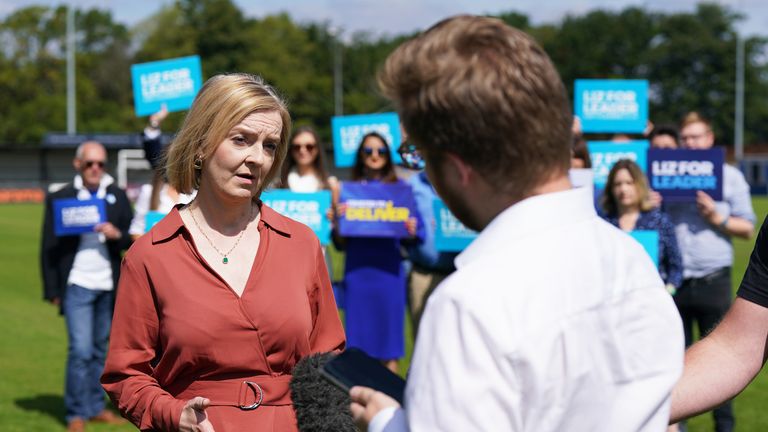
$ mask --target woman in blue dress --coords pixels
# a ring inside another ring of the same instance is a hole
[[[346,251],[345,274],[345,317],[347,337],[347,346],[361,349],[373,357],[378,359],[392,371],[397,372],[398,360],[405,355],[404,327],[406,296],[406,287],[401,248],[401,241],[418,241],[418,217],[411,217],[405,222],[410,238],[374,237],[341,237],[334,228],[334,242]],[[371,132],[364,136],[358,149],[351,177],[351,181],[372,184],[383,183],[396,184],[406,184],[397,178],[389,149],[384,138],[379,133]],[[336,213],[339,217],[346,211],[346,205],[342,203],[336,206]]]
[[[657,231],[659,235],[659,273],[669,292],[673,295],[682,282],[682,260],[675,233],[674,226],[666,214],[659,209],[652,206],[649,199],[650,192],[645,175],[634,161],[622,159],[615,164],[609,173],[601,202],[606,220],[626,232],[637,230],[648,230]]]

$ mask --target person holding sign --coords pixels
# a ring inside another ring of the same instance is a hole
[[[401,240],[414,240],[417,236],[417,217],[410,216],[403,222],[410,238],[359,236],[345,236],[340,232],[338,219],[344,216],[348,208],[346,201],[336,205],[336,222],[333,231],[334,241],[339,249],[346,250],[345,275],[345,315],[348,346],[362,349],[371,356],[380,360],[391,370],[397,372],[399,360],[405,353],[404,328],[406,297],[405,274],[402,261]],[[371,132],[363,136],[352,171],[352,181],[374,186],[381,184],[402,184],[410,193],[410,188],[397,178],[387,141],[377,132]]]
[[[240,73],[212,76],[201,89],[168,151],[166,167],[169,183],[183,194],[197,189],[196,199],[187,205],[179,205],[136,243],[124,257],[109,353],[101,383],[124,416],[141,430],[237,432],[251,430],[295,431],[297,427],[289,390],[292,368],[302,358],[317,352],[339,351],[345,347],[344,334],[336,308],[319,241],[308,227],[276,213],[258,199],[263,189],[274,179],[286,154],[290,118],[284,103],[260,77]]]
[[[324,161],[324,152],[323,147],[316,132],[312,127],[303,126],[296,129],[291,136],[289,148],[289,154],[281,170],[280,187],[289,189],[294,192],[312,193],[329,188],[335,195],[338,191],[338,179],[334,176],[328,176]]]
[[[693,325],[695,320],[702,335],[707,335],[723,317],[731,304],[731,267],[733,263],[733,249],[730,237],[749,239],[752,235],[756,218],[752,206],[749,186],[743,175],[737,168],[723,164],[723,201],[715,201],[705,192],[697,191],[695,205],[690,202],[666,202],[665,207],[676,228],[676,233],[680,243],[683,260],[683,282],[675,298],[684,326],[687,346],[693,344]],[[714,146],[715,138],[709,122],[694,111],[684,118],[680,130],[682,148],[696,150],[710,149]],[[713,411],[716,432],[732,431],[734,423],[732,403],[728,401]]]
[[[670,393],[682,370],[683,338],[679,317],[653,263],[640,245],[596,215],[590,189],[571,187],[569,176],[572,115],[568,96],[552,62],[533,38],[490,17],[458,16],[444,20],[398,47],[386,61],[379,79],[384,95],[392,99],[408,134],[426,161],[426,172],[440,197],[462,223],[480,234],[455,260],[456,269],[431,295],[422,318],[406,386],[404,407],[383,393],[364,387],[351,388],[351,411],[360,426],[370,431],[663,431],[668,421]]]
[[[142,186],[134,207],[135,213],[129,231],[134,240],[148,231],[147,222],[147,215],[151,212],[158,212],[162,214],[168,214],[177,203],[187,204],[194,198],[194,192],[190,194],[181,194],[173,187],[168,184],[161,166],[163,157],[162,136],[160,126],[169,113],[164,104],[162,109],[149,117],[149,123],[142,133],[141,137],[146,159],[150,164],[153,171],[152,183]]]
[[[609,173],[601,201],[605,214],[604,218],[610,223],[626,232],[637,230],[644,230],[657,231],[659,235],[658,269],[661,277],[665,284],[668,292],[674,295],[682,282],[682,262],[674,227],[667,215],[660,210],[652,206],[647,180],[639,166],[634,161],[623,159],[615,163]]]
[[[116,424],[124,421],[105,408],[104,394],[98,381],[104,364],[113,310],[114,294],[120,273],[121,253],[132,243],[128,230],[132,215],[130,203],[124,191],[117,187],[112,177],[106,173],[107,152],[102,144],[94,141],[86,141],[77,148],[73,164],[77,173],[73,182],[46,197],[41,248],[41,269],[45,299],[60,307],[66,321],[68,340],[65,393],[64,398],[66,420],[70,431],[82,431],[87,420]],[[71,235],[56,235],[56,226],[66,225],[66,216],[55,213],[56,204],[65,200],[73,204],[62,208],[61,212],[84,216],[85,212],[78,212],[77,202],[101,201],[105,207],[106,217],[103,223],[83,227],[83,234]]]

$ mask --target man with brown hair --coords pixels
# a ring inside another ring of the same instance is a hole
[[[510,430],[515,431],[604,430],[627,431],[664,430],[668,421],[670,392],[682,369],[683,341],[680,320],[652,262],[636,242],[596,216],[590,189],[572,189],[568,177],[572,118],[566,90],[546,53],[527,35],[493,18],[461,16],[443,21],[397,49],[387,60],[379,80],[385,94],[392,99],[411,138],[425,158],[427,175],[452,212],[468,227],[482,232],[456,259],[456,270],[432,294],[422,320],[407,383],[404,408],[382,393],[361,386],[351,389],[352,412],[359,425],[371,431],[424,430]]]

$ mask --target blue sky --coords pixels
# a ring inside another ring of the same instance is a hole
[[[668,12],[678,11],[689,12],[694,10],[696,2],[691,0],[651,0],[641,1],[619,0],[524,0],[510,1],[488,0],[310,0],[286,0],[258,1],[234,0],[247,15],[257,17],[284,11],[299,21],[327,21],[343,29],[346,34],[364,30],[382,34],[396,34],[425,28],[442,18],[459,13],[495,13],[512,10],[524,13],[536,24],[558,21],[568,14],[580,14],[596,8],[619,10],[630,5],[643,6],[648,10]],[[69,3],[81,8],[109,8],[117,21],[130,25],[135,24],[157,11],[164,4],[169,4],[172,0],[72,0],[68,1],[42,0],[0,0],[0,18],[19,8],[35,4],[54,5]],[[740,30],[751,35],[768,35],[768,0],[720,0],[720,4],[725,4],[747,15],[748,19],[740,24]]]

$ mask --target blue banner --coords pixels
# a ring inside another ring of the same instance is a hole
[[[396,112],[389,113],[337,116],[333,117],[331,122],[334,150],[334,162],[337,167],[349,167],[354,165],[357,151],[363,136],[370,132],[376,132],[382,135],[386,140],[395,164],[400,163],[400,157],[397,151],[401,143],[400,123]]]
[[[468,228],[459,221],[450,211],[441,199],[435,198],[433,205],[436,225],[435,230],[435,247],[437,251],[455,252],[462,251],[477,237],[478,233]]]
[[[700,190],[707,193],[716,201],[721,201],[723,194],[723,175],[724,153],[723,148],[714,148],[706,150],[671,149],[648,149],[648,168],[649,186],[663,196],[664,200],[679,201],[696,201],[696,192]]]
[[[344,215],[339,218],[339,233],[344,236],[357,237],[409,237],[405,223],[414,213],[415,204],[411,187],[406,184],[396,184],[343,182],[340,200],[342,204],[346,204]]]
[[[646,172],[647,151],[649,146],[648,141],[642,140],[623,142],[619,143],[608,141],[592,141],[587,143],[588,149],[592,163],[592,168],[594,175],[595,190],[599,191],[603,190],[610,170],[617,161],[623,159],[630,159],[637,163],[643,172]]]
[[[168,214],[162,212],[156,211],[151,210],[146,213],[145,218],[145,233],[150,231],[152,227],[156,224]]]
[[[659,235],[657,231],[649,230],[638,230],[627,233],[640,243],[648,254],[653,262],[658,268],[659,262]]]
[[[578,79],[575,83],[574,112],[580,119],[583,132],[587,133],[598,132],[611,132],[642,133],[647,126],[648,116],[648,80],[612,80]]]
[[[78,235],[89,232],[93,232],[95,226],[106,221],[106,205],[104,199],[99,199],[79,200],[75,198],[63,198],[53,200],[54,231],[57,236]]]
[[[185,57],[131,65],[131,71],[135,110],[137,116],[149,115],[160,110],[164,102],[169,112],[185,110],[191,106],[194,99],[202,84],[202,78],[201,65],[199,56]]]
[[[321,244],[325,245],[329,243],[331,231],[330,224],[327,213],[331,205],[331,192],[326,190],[319,191],[314,193],[299,193],[284,189],[274,189],[265,191],[261,195],[261,200],[268,206],[277,212],[283,215],[306,225],[312,229],[319,239]]]

